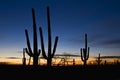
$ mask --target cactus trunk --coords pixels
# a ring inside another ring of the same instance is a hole
[[[47,66],[51,66],[52,62],[52,58],[48,58],[47,61]]]
[[[84,68],[86,65],[87,60],[84,60]]]
[[[34,66],[38,65],[38,56],[36,54],[33,58],[33,65],[36,65]]]
[[[47,60],[47,65],[50,66],[51,66],[52,59],[51,54],[51,50],[52,46],[51,43],[52,45],[51,38],[51,31],[50,22],[50,18],[49,7],[47,7],[47,16],[48,20],[47,18],[48,22],[48,54],[49,58]]]

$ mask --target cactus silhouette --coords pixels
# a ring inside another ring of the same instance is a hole
[[[38,65],[38,57],[40,54],[41,50],[39,49],[38,51],[37,40],[37,35],[36,28],[35,15],[34,9],[32,7],[32,11],[33,23],[33,38],[34,36],[33,41],[33,52],[30,45],[30,42],[27,29],[25,29],[25,32],[27,44],[28,48],[26,48],[26,53],[31,57],[33,57],[33,64],[34,66]]]
[[[75,59],[73,59],[73,66],[75,66]]]
[[[26,61],[25,52],[25,48],[23,48],[23,57],[22,61],[23,65],[26,65]]]
[[[119,60],[117,60],[116,62],[117,66],[119,64]]]
[[[42,30],[41,26],[39,29],[40,33],[41,43],[42,54],[45,59],[47,59],[47,66],[49,66],[50,67],[52,62],[52,58],[53,58],[56,51],[56,49],[58,41],[58,36],[56,36],[54,45],[53,50],[52,52],[52,48],[51,35],[51,31],[50,22],[50,18],[49,7],[47,7],[47,12],[48,26],[48,56],[46,52],[45,53],[44,43],[42,31]]]
[[[81,59],[84,63],[84,68],[86,66],[88,58],[89,58],[89,52],[90,48],[88,47],[87,46],[87,34],[85,34],[85,48],[81,49],[83,48],[80,49],[81,55]]]
[[[104,65],[108,64],[107,63],[106,59],[104,62]]]
[[[99,66],[100,64],[100,63],[102,60],[100,58],[100,52],[96,61]]]

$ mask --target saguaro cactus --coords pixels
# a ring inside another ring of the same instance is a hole
[[[85,34],[85,48],[82,49],[82,47],[80,51],[81,51],[81,59],[84,63],[84,66],[86,66],[88,58],[89,58],[89,52],[90,48],[88,47],[87,46],[87,34]]]
[[[25,48],[23,48],[23,57],[22,61],[23,65],[26,65],[26,61],[25,52]]]
[[[56,49],[58,41],[58,36],[56,36],[54,45],[53,50],[52,52],[52,48],[51,35],[51,31],[50,22],[50,18],[49,7],[47,7],[47,12],[48,26],[48,56],[47,53],[45,51],[44,46],[44,42],[43,38],[42,29],[41,27],[39,28],[41,40],[41,44],[42,54],[45,59],[47,59],[47,66],[51,66],[53,56],[54,56]]]
[[[33,64],[34,66],[38,65],[38,57],[40,54],[40,50],[41,52],[40,48],[38,51],[37,40],[37,36],[36,27],[35,16],[34,9],[32,7],[32,11],[33,23],[33,38],[34,36],[33,41],[33,52],[30,45],[30,43],[27,29],[25,29],[25,31],[27,43],[28,48],[26,48],[26,53],[31,57],[33,57]]]
[[[100,52],[96,61],[99,66],[100,64],[100,63],[102,60],[100,58]]]
[[[108,64],[107,63],[106,59],[104,62],[104,65]]]

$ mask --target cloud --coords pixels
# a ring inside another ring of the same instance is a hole
[[[71,57],[69,56],[76,57],[80,57],[80,55],[76,53],[63,52],[62,54],[56,54],[56,56],[68,56]]]
[[[104,47],[109,48],[120,48],[120,38],[116,37],[117,36],[112,35],[112,38],[110,34],[106,34],[100,33],[98,34],[94,34],[88,38],[88,44],[93,47],[102,47],[106,48]]]
[[[103,34],[93,34],[89,39],[89,43],[96,42],[105,38],[107,35]]]
[[[69,42],[75,43],[79,43],[83,42],[84,38],[85,37],[76,36],[76,37],[68,39],[66,40]]]
[[[17,51],[17,53],[23,53],[23,51]]]
[[[114,35],[101,33],[91,34],[88,33],[88,45],[89,47],[100,48],[120,48],[120,38]],[[84,35],[82,36],[77,36],[67,40],[69,42],[66,42],[73,45],[71,46],[76,46],[76,48],[81,47],[83,46],[83,48],[85,43],[84,40]]]
[[[103,39],[105,40],[101,40],[97,42],[96,41],[93,45],[92,43],[91,46],[98,47],[106,48],[104,47],[109,48],[120,48],[120,39]]]
[[[100,41],[101,41],[107,37],[107,35],[103,34],[91,34],[93,35],[89,34],[88,34],[87,38],[88,40],[88,44],[94,45],[96,43]],[[85,36],[84,35],[82,36],[77,36],[73,38],[67,40],[67,42],[71,43],[69,44],[78,45],[84,45],[85,43],[85,38],[84,40]]]
[[[104,26],[106,28],[108,28],[109,31],[109,29],[112,30],[115,29],[113,30],[118,30],[120,27],[119,28],[120,24],[120,16],[118,15],[114,16],[116,15],[112,16],[110,16],[105,19]]]
[[[113,40],[105,41],[101,44],[108,45],[120,45],[120,39],[115,39]]]
[[[11,59],[22,59],[19,57],[6,57],[4,58]]]

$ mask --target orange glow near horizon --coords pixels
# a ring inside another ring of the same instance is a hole
[[[81,58],[77,58],[79,57],[75,58],[69,58],[66,59],[62,58],[58,58],[52,59],[52,62],[53,66],[57,66],[57,65],[61,66],[66,65],[74,65],[72,64],[79,65],[83,65],[83,61],[82,63]],[[13,64],[17,65],[21,65],[22,63],[22,59],[12,59],[0,58],[0,63],[3,64],[10,64],[13,65],[11,64],[15,65]],[[104,64],[105,60],[108,62],[106,63],[114,63],[118,60],[117,59],[102,59],[101,65],[102,64]],[[87,62],[88,65],[97,64],[96,59],[92,58],[89,58]],[[39,63],[37,64],[42,65],[46,65],[47,61],[44,59],[39,59],[38,61]],[[26,59],[26,65],[28,65],[29,59]],[[31,60],[30,65],[32,65],[33,61],[32,62],[32,57]],[[119,58],[118,61],[120,62]],[[74,59],[75,61],[72,60]]]

